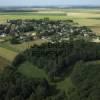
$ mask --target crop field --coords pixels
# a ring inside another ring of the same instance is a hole
[[[47,17],[54,20],[59,19],[66,19],[66,13],[44,13],[42,12],[38,13],[34,12],[36,13],[32,12],[25,12],[27,13],[23,12],[2,12],[4,13],[0,12],[0,21],[1,23],[5,23],[7,20],[18,19],[42,19],[46,17]]]
[[[47,42],[47,40],[38,39],[38,40],[31,41],[29,42],[25,42],[21,44],[15,44],[17,45],[11,44],[11,43],[7,41],[7,42],[0,43],[0,47],[7,49],[11,51],[19,53],[17,52],[21,52],[25,50],[31,46],[36,45],[34,44],[39,45],[43,43]]]
[[[26,42],[25,42],[21,44],[14,45],[8,42],[0,43],[0,56],[11,62],[13,61],[13,60],[19,52],[21,52],[25,50],[31,46],[36,45],[34,44],[40,45],[42,43],[47,42],[47,40],[40,40],[42,39],[34,41]]]
[[[4,58],[9,61],[12,61],[14,59],[17,54],[17,53],[11,50],[1,47],[0,48],[0,56]]]
[[[50,18],[52,20],[60,20],[71,19],[80,24],[81,25],[87,26],[89,27],[98,34],[100,34],[100,10],[98,9],[87,9],[89,10],[85,9],[65,9],[63,10],[53,10],[55,11],[51,10],[46,10],[48,11],[44,10],[40,10],[37,12],[32,11],[30,12],[0,12],[0,23],[4,23],[8,20],[17,19],[42,19],[46,17]]]

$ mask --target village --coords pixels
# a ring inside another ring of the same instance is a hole
[[[67,40],[67,42],[70,38],[74,40],[80,39],[91,40],[94,42],[100,42],[100,37],[95,34],[92,30],[85,26],[80,26],[76,23],[73,22],[73,20],[58,20],[56,21],[50,20],[47,18],[43,18],[45,19],[36,20],[32,19],[34,20],[20,20],[22,19],[14,20],[7,20],[7,23],[5,24],[0,24],[0,42],[10,41],[13,44],[19,44],[24,42],[38,40],[38,39],[47,40],[52,42],[57,41]]]

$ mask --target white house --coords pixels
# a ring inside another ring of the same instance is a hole
[[[0,34],[0,37],[4,38],[5,36],[6,38],[6,34],[5,33],[1,33],[3,34]]]

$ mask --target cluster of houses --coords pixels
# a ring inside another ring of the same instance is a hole
[[[6,25],[0,24],[0,37],[5,37],[6,35],[5,31],[6,27]]]
[[[81,36],[85,38],[90,37],[95,37],[95,33],[88,28],[84,26],[83,27],[76,25],[75,24],[72,20],[67,20],[63,21],[59,20],[58,21],[54,21],[47,19],[41,19],[43,20],[39,19],[41,20],[16,20],[6,21],[9,22],[5,25],[1,24],[0,27],[0,37],[3,38],[7,36],[8,35],[10,35],[15,38],[15,37],[20,41],[22,41],[35,40],[39,38],[42,39],[49,39],[54,35],[56,35],[66,40],[70,39],[69,38],[69,36],[77,37]]]

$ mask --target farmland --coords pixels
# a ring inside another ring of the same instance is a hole
[[[82,9],[65,9],[61,10],[40,10],[37,12],[32,11],[30,12],[24,12],[26,11],[20,12],[0,12],[0,23],[4,23],[8,20],[19,19],[40,19],[47,18],[47,17],[51,19],[52,20],[61,20],[70,19],[82,26],[87,26],[93,30],[97,35],[100,35],[100,13],[99,9],[93,9],[95,10],[89,9],[88,10]],[[20,44],[16,45],[12,45],[8,42],[2,43],[0,43],[0,50],[4,52],[0,54],[2,56],[5,58],[6,58],[6,56],[5,55],[9,52],[10,54],[9,53],[7,56],[7,59],[11,60],[10,61],[14,58],[18,51],[19,52],[20,52],[26,49],[30,44],[30,46],[36,44],[40,44],[46,41],[36,40],[38,41],[34,41],[27,43]],[[10,55],[10,57],[9,59],[9,55]]]
[[[0,47],[0,56],[8,60],[8,61],[12,61],[15,57],[17,54],[17,53],[11,50],[9,50],[5,48]]]
[[[89,10],[85,9],[87,10],[83,9],[75,9],[77,10],[73,9],[65,9],[61,10],[54,10],[56,11],[50,10],[45,11],[47,10],[41,10],[37,12],[32,12],[34,11],[28,12],[0,12],[0,23],[4,23],[8,20],[17,19],[42,19],[46,17],[47,17],[53,20],[57,20],[62,19],[60,20],[70,19],[74,20],[77,24],[78,23],[83,26],[83,25],[86,26],[90,27],[94,31],[98,34],[100,33],[99,31],[100,27],[100,13],[99,9],[87,9]]]
[[[17,52],[17,53],[25,50],[31,46],[35,45],[35,44],[39,45],[43,43],[47,42],[47,40],[38,39],[38,40],[27,42],[23,42],[25,43],[15,45],[10,43],[9,41],[1,43],[0,42],[0,47],[7,49],[11,51]]]

